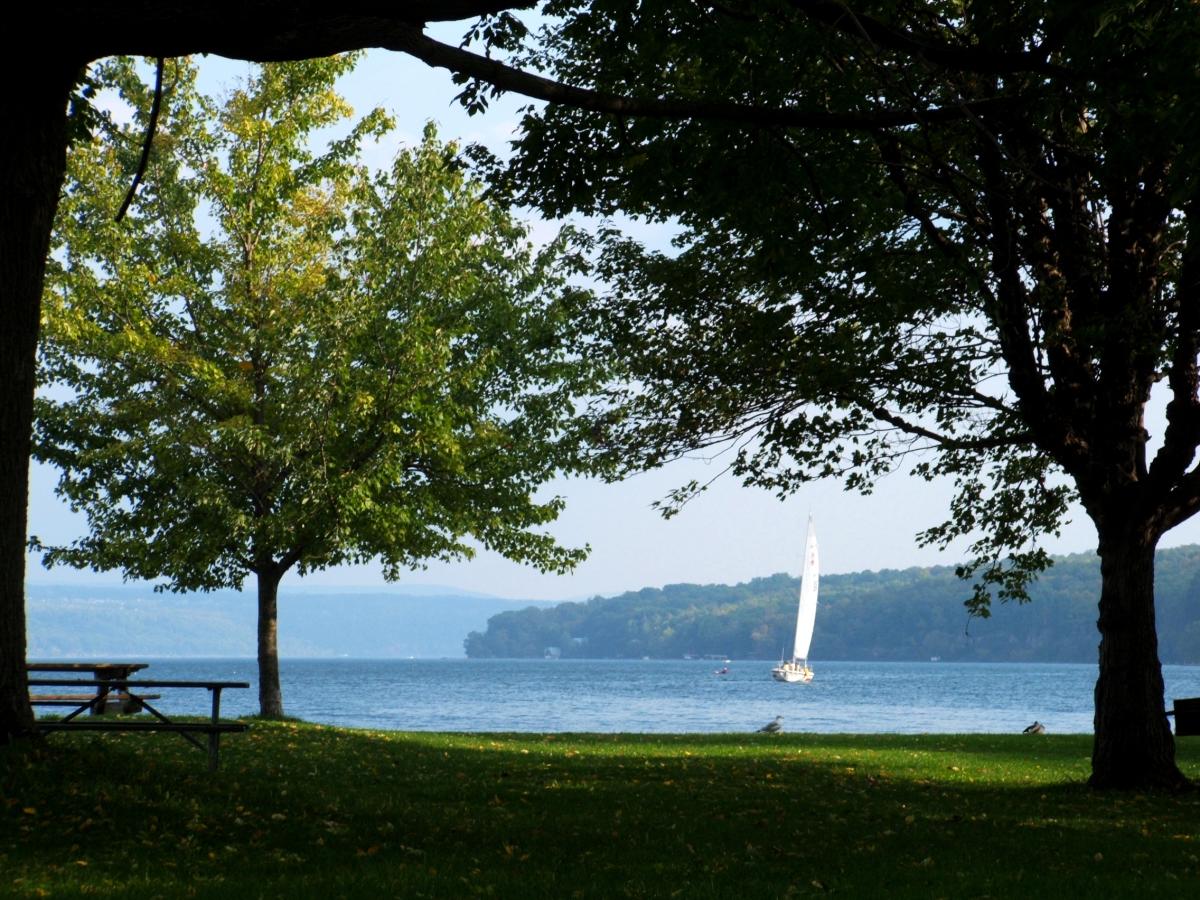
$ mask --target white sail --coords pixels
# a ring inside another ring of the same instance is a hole
[[[807,530],[804,564],[798,605],[797,622],[793,653],[793,660],[806,662],[814,630],[818,598],[819,567],[817,539],[811,518]]]
[[[797,623],[791,660],[781,660],[780,664],[772,669],[772,677],[779,682],[808,684],[812,682],[814,674],[807,661],[814,630],[818,596],[819,568],[817,541],[813,524],[810,516],[805,543],[805,554],[797,612]]]

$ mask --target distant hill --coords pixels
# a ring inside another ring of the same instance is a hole
[[[121,656],[180,657],[211,656],[251,657],[256,654],[255,599],[253,592],[224,591],[193,594],[154,593],[150,587],[123,586],[27,585],[28,654],[30,658]],[[463,637],[471,631],[484,628],[490,616],[533,603],[434,588],[423,594],[416,588],[335,591],[302,587],[288,592],[285,586],[280,593],[279,647],[282,657],[463,657]]]
[[[812,654],[815,660],[910,660],[1095,662],[1099,637],[1095,626],[1100,581],[1098,557],[1091,553],[1060,557],[1032,588],[1033,602],[1024,606],[996,604],[991,619],[969,619],[962,603],[970,591],[948,566],[824,576]],[[711,654],[743,659],[777,659],[792,639],[799,579],[780,574],[732,586],[680,584],[545,608],[506,611],[491,617],[485,630],[471,633],[466,642],[468,657],[540,657],[550,648],[563,657],[620,658],[667,658]],[[1200,663],[1200,546],[1160,550],[1155,570],[1161,659],[1165,662]]]

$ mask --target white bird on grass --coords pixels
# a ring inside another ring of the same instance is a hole
[[[1043,734],[1046,730],[1044,725],[1038,721],[1035,720],[1033,724],[1030,725],[1023,730],[1023,734]]]
[[[781,715],[777,715],[773,721],[768,723],[759,729],[757,730],[761,733],[776,733],[780,731],[782,727],[780,723],[783,717]]]

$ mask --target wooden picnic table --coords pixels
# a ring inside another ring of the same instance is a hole
[[[110,706],[122,712],[137,712],[141,709],[137,702],[118,694],[116,704],[108,702],[115,682],[129,678],[132,674],[148,667],[148,663],[138,662],[57,661],[26,663],[27,673],[43,673],[90,674],[96,685],[95,690],[88,694],[30,694],[31,704],[43,705],[71,706],[81,702],[90,702],[89,712],[94,715],[101,715],[109,711]],[[156,695],[147,699],[158,699]]]
[[[1174,703],[1174,708],[1166,713],[1166,716],[1175,716],[1175,735],[1179,737],[1200,735],[1200,698],[1175,698]]]
[[[219,768],[219,742],[221,734],[247,731],[248,725],[237,722],[221,722],[220,717],[220,702],[223,689],[249,689],[248,682],[172,680],[131,680],[126,676],[117,678],[71,679],[53,678],[28,678],[29,687],[46,688],[92,687],[95,691],[117,692],[119,696],[134,704],[138,710],[150,713],[150,719],[142,717],[116,719],[80,717],[84,711],[95,709],[97,693],[83,694],[74,709],[62,718],[54,720],[36,720],[36,726],[44,733],[78,730],[109,732],[144,732],[159,731],[175,733],[203,751],[207,749],[210,772]],[[170,718],[148,702],[161,695],[147,693],[146,689],[208,689],[211,699],[211,716],[205,721],[182,721]],[[193,736],[197,734],[208,735],[207,747]],[[45,705],[67,705],[54,701],[47,701]]]

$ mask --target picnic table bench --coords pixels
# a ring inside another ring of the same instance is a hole
[[[1167,711],[1166,716],[1175,716],[1175,736],[1193,736],[1200,735],[1200,698],[1176,698],[1174,702],[1174,709]]]
[[[220,721],[220,700],[223,689],[249,687],[248,682],[172,680],[131,680],[126,676],[117,678],[70,679],[56,678],[28,678],[29,687],[93,688],[92,692],[74,695],[66,694],[35,695],[51,698],[43,700],[30,699],[34,705],[76,706],[61,719],[35,721],[37,728],[44,733],[67,731],[126,732],[173,732],[203,751],[207,750],[210,772],[219,768],[219,743],[221,734],[247,731],[247,724]],[[148,693],[144,689],[208,689],[211,697],[211,717],[206,721],[182,721],[170,718],[147,701],[161,695]],[[150,714],[150,718],[138,717],[134,718],[80,717],[86,711],[93,711],[98,702],[108,703],[107,698],[114,692],[122,703],[129,703]],[[196,738],[199,734],[207,735],[207,747]],[[102,688],[104,692],[102,701],[97,699]]]

